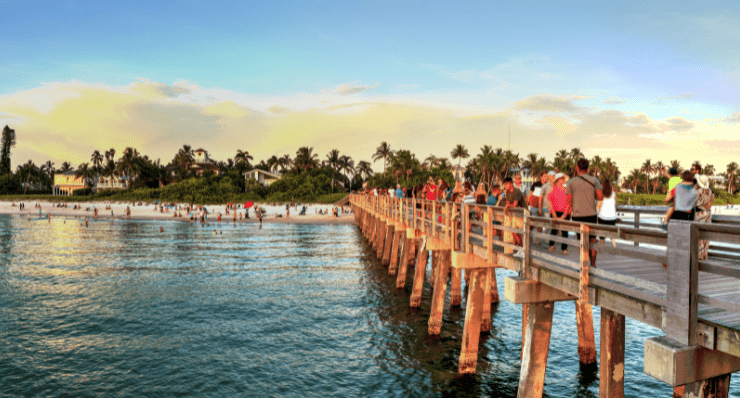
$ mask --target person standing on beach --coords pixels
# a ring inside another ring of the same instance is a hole
[[[566,188],[566,199],[572,211],[572,221],[597,224],[596,201],[603,199],[601,183],[594,177],[588,174],[589,166],[589,160],[582,158],[577,161],[576,170],[576,176],[569,181]],[[590,250],[590,262],[592,267],[595,267],[597,250]],[[589,242],[592,244],[596,243],[596,237],[589,237]],[[580,232],[576,235],[580,240]]]

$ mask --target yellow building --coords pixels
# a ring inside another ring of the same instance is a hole
[[[74,170],[70,170],[63,173],[56,173],[54,176],[53,195],[58,196],[60,195],[65,196],[70,196],[75,189],[79,189],[86,188],[82,177],[76,177]]]

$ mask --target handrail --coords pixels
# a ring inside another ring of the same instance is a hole
[[[740,314],[740,303],[731,301],[699,292],[699,273],[740,279],[740,262],[731,260],[740,260],[740,249],[732,247],[720,257],[710,256],[708,260],[698,260],[697,255],[700,239],[723,244],[740,245],[740,227],[725,215],[721,224],[705,223],[671,222],[667,231],[644,228],[646,224],[639,224],[634,227],[589,224],[532,216],[522,209],[511,209],[510,215],[505,215],[502,207],[433,201],[419,199],[371,197],[353,194],[350,199],[351,203],[405,224],[424,235],[438,237],[450,244],[454,251],[495,253],[500,257],[497,263],[502,264],[501,258],[515,258],[512,252],[527,249],[524,256],[526,263],[518,269],[527,272],[531,268],[543,268],[577,280],[579,272],[583,275],[583,264],[536,249],[530,241],[534,238],[547,239],[576,246],[580,243],[575,239],[544,235],[536,231],[537,227],[545,227],[574,232],[584,231],[588,236],[618,239],[621,243],[615,246],[592,244],[587,248],[601,252],[638,259],[647,262],[668,264],[666,287],[639,278],[603,269],[594,269],[587,273],[586,279],[580,276],[581,289],[604,289],[664,308],[668,317],[664,319],[664,329],[670,338],[688,343],[697,341],[698,304]],[[618,206],[617,211],[638,214],[659,214],[667,208],[658,206],[641,209],[634,206]],[[511,234],[519,234],[528,239],[521,247],[514,244]],[[518,228],[512,224],[513,219],[524,220],[524,228]],[[481,214],[481,220],[469,219],[470,213]],[[708,247],[714,251],[721,251],[723,247],[713,244]],[[633,247],[631,243],[650,243],[650,246]]]

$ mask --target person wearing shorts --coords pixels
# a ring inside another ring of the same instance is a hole
[[[576,222],[597,224],[597,219],[596,200],[603,200],[601,183],[595,177],[588,175],[589,162],[586,158],[582,158],[577,161],[576,170],[577,176],[569,180],[566,189],[566,199],[572,212],[571,220]],[[595,267],[596,255],[596,250],[590,250],[590,262],[592,267]],[[596,237],[590,237],[588,241],[592,244],[596,243]],[[577,236],[580,241],[579,232]]]

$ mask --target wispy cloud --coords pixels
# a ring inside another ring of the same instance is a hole
[[[625,99],[615,96],[608,98],[602,102],[605,104],[616,105],[625,103],[627,102],[626,99]]]
[[[735,113],[728,117],[724,119],[725,122],[734,123],[740,123],[740,112],[736,113]]]
[[[372,85],[361,85],[359,81],[354,82],[341,84],[335,88],[328,90],[321,90],[324,92],[331,92],[343,95],[349,95],[354,94],[368,90],[377,87],[380,83],[378,82]]]
[[[673,96],[661,97],[654,101],[654,104],[662,105],[666,103],[667,101],[676,100],[681,100],[690,99],[695,95],[692,93],[685,93],[685,94]]]

